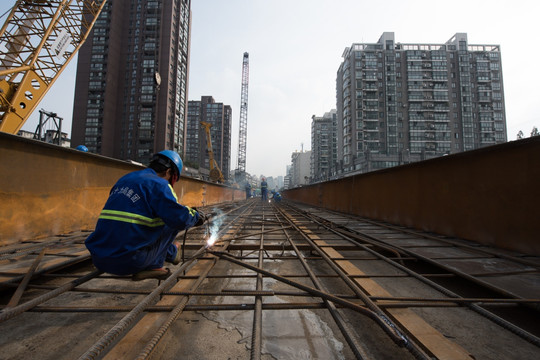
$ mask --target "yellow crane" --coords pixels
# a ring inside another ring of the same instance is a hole
[[[216,160],[215,160],[212,146],[210,129],[213,125],[207,122],[201,121],[200,123],[203,127],[205,131],[206,135],[207,145],[207,149],[209,157],[210,175],[210,179],[213,181],[223,183],[225,180],[223,175],[218,165]]]
[[[13,134],[17,133],[37,106],[43,97],[85,41],[107,0],[17,0],[0,31],[0,131]]]

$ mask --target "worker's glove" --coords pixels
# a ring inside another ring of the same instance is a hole
[[[204,224],[207,220],[207,218],[205,214],[202,211],[195,208],[193,209],[196,210],[199,216],[197,221],[194,226],[200,226]]]

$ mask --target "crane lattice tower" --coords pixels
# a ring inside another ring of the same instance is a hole
[[[246,168],[246,156],[247,134],[247,123],[248,101],[248,94],[249,72],[249,55],[246,51],[243,56],[242,76],[241,99],[240,113],[239,132],[238,160],[238,164],[237,171],[242,178],[245,174]]]
[[[16,134],[20,129],[49,89],[85,41],[107,0],[92,0],[72,1],[68,0],[44,1],[35,1],[17,0],[0,31],[0,131]]]

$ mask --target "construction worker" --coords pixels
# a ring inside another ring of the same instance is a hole
[[[262,177],[261,186],[261,191],[262,201],[266,201],[267,199],[267,194],[268,186],[265,177]]]
[[[281,194],[277,191],[275,191],[273,195],[273,198],[275,202],[279,203],[281,200]]]
[[[180,176],[183,165],[181,158],[176,152],[165,150],[154,155],[148,168],[130,173],[120,178],[110,191],[109,197],[100,215],[94,232],[86,239],[85,244],[91,254],[94,265],[101,271],[119,275],[132,275],[132,279],[136,281],[151,278],[164,279],[169,276],[171,270],[163,268],[164,260],[176,265],[181,261],[179,242],[174,240],[180,230],[202,225],[207,220],[202,212],[179,204],[173,186]]]
[[[251,196],[251,184],[248,182],[246,182],[245,189],[246,195],[246,199],[249,199]]]

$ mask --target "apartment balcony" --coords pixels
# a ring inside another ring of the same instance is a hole
[[[433,82],[440,83],[447,83],[448,81],[448,77],[434,76],[432,80]]]
[[[448,96],[435,96],[434,99],[435,102],[448,102],[449,100]]]
[[[491,106],[481,106],[478,108],[480,112],[489,111],[489,112],[493,111],[493,107]]]
[[[494,134],[482,134],[480,141],[483,145],[492,145],[496,143],[496,140]]]
[[[378,108],[376,107],[365,107],[361,109],[364,111],[367,112],[378,112]],[[367,117],[366,120],[369,120]],[[374,120],[376,119],[371,119]]]
[[[436,91],[448,91],[448,86],[445,84],[436,84],[433,86],[433,90]]]
[[[445,106],[435,106],[434,109],[435,112],[447,112],[449,111],[449,107]]]
[[[368,123],[369,124],[374,122],[377,123],[379,122],[378,118],[375,118],[371,119],[365,119],[363,120],[364,124],[364,127],[369,127]]]

